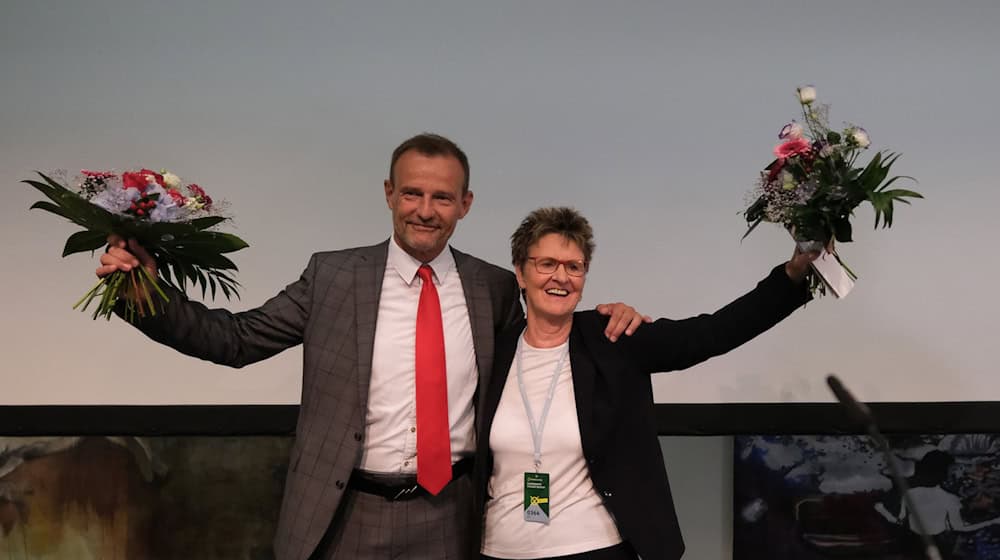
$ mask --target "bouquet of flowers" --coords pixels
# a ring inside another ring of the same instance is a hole
[[[203,297],[209,288],[214,299],[218,287],[228,299],[232,295],[238,296],[238,283],[230,273],[238,268],[225,254],[247,247],[247,243],[235,235],[214,231],[213,227],[228,219],[216,213],[219,205],[198,184],[185,184],[174,173],[142,170],[121,173],[83,170],[75,182],[75,191],[39,172],[41,181],[24,180],[50,199],[37,202],[31,206],[63,217],[84,228],[67,239],[62,256],[99,249],[105,245],[110,234],[136,239],[157,261],[158,278],[154,278],[144,267],[139,266],[128,272],[117,271],[104,277],[72,307],[85,309],[96,299],[98,304],[92,318],[104,317],[110,319],[118,302],[123,301],[126,320],[133,322],[139,317],[156,315],[157,307],[170,300],[158,282],[184,291],[188,282],[201,287]]]
[[[829,250],[852,283],[858,276],[846,266],[833,249],[833,242],[849,242],[853,239],[851,219],[855,208],[864,202],[870,203],[875,213],[875,227],[891,228],[895,202],[910,203],[910,198],[924,198],[913,190],[888,188],[902,176],[887,177],[890,169],[898,157],[896,153],[879,151],[863,166],[857,161],[872,142],[864,128],[850,124],[837,132],[828,126],[828,105],[816,104],[816,89],[811,85],[796,89],[802,112],[803,122],[792,121],[784,126],[778,135],[781,142],[774,149],[775,160],[765,167],[750,198],[752,202],[744,213],[749,227],[744,238],[762,222],[779,223],[790,231],[802,250],[810,251]],[[821,275],[812,274],[809,286],[814,293],[825,294],[828,287]]]

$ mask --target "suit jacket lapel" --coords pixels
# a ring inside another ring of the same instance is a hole
[[[585,453],[593,448],[594,442],[592,436],[595,432],[594,427],[594,390],[596,378],[598,374],[594,362],[590,356],[581,331],[578,327],[579,322],[575,320],[570,336],[569,348],[573,382],[573,388],[582,443]]]
[[[478,262],[462,252],[452,249],[467,305],[479,379],[478,395],[477,402],[481,402],[489,385],[493,361],[494,333],[492,306],[489,286],[479,273],[480,268]]]
[[[370,382],[378,308],[387,260],[388,240],[359,254],[360,261],[355,268],[355,297],[357,329],[358,361],[358,388],[360,402],[364,408],[367,402]]]
[[[614,426],[618,421],[618,407],[622,397],[623,386],[629,380],[624,376],[635,375],[623,361],[620,347],[624,342],[611,343],[603,335],[604,322],[598,319],[594,311],[576,313],[570,337],[570,354],[576,406],[584,452],[589,455],[599,455],[607,448],[608,438],[614,437]]]

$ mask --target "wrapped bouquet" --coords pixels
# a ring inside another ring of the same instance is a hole
[[[750,198],[751,202],[744,213],[748,228],[744,238],[762,222],[771,222],[783,225],[805,251],[823,251],[813,268],[819,273],[811,275],[811,290],[824,295],[829,290],[838,297],[844,296],[857,277],[844,263],[833,248],[835,242],[851,242],[853,210],[867,201],[875,211],[875,227],[892,227],[895,201],[908,204],[912,198],[922,198],[921,194],[911,190],[890,187],[902,176],[889,176],[890,169],[899,156],[893,152],[877,151],[865,165],[858,161],[872,143],[865,128],[851,124],[834,131],[828,124],[828,106],[816,103],[816,89],[812,86],[797,88],[803,122],[791,121],[782,128],[778,136],[781,141],[774,149],[775,160],[765,167]]]
[[[218,288],[228,298],[232,295],[238,296],[238,283],[232,275],[238,268],[225,254],[247,247],[247,243],[235,235],[214,231],[216,226],[228,219],[217,212],[218,205],[199,185],[185,183],[173,173],[142,170],[121,173],[83,170],[73,182],[75,189],[69,188],[40,172],[40,180],[24,180],[50,199],[37,202],[30,208],[42,209],[67,219],[84,229],[67,238],[62,256],[99,249],[105,245],[110,234],[136,239],[157,261],[158,278],[153,278],[144,267],[139,266],[128,272],[117,271],[104,277],[72,307],[85,309],[96,299],[97,305],[92,318],[110,318],[119,302],[123,302],[126,320],[133,321],[146,315],[156,315],[158,307],[169,300],[159,283],[184,291],[188,283],[201,287],[203,297],[209,289],[213,299]]]

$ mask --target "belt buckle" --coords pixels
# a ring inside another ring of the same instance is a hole
[[[397,501],[408,498],[417,492],[420,488],[419,484],[413,484],[413,485],[400,489],[395,495],[389,498],[389,501]]]

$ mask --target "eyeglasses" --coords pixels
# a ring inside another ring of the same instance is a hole
[[[569,276],[580,277],[584,276],[587,271],[587,265],[584,261],[578,260],[560,260],[548,257],[529,257],[526,259],[532,262],[537,272],[541,274],[554,274],[561,264]]]

